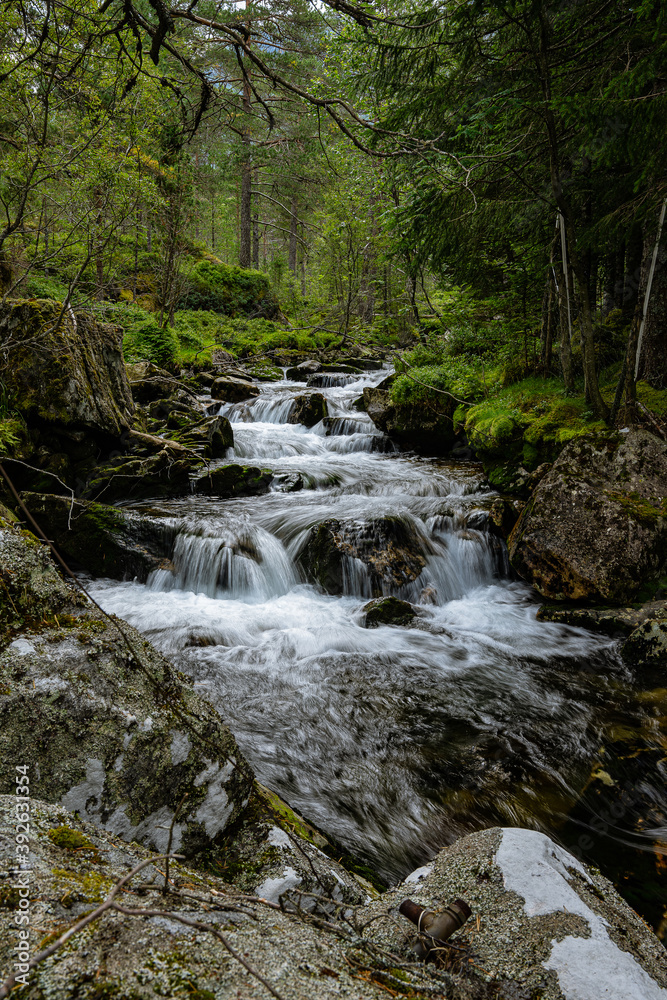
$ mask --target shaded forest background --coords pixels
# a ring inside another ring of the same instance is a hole
[[[275,371],[272,352],[372,351],[394,360],[403,375],[391,386],[394,399],[433,406],[452,394],[501,442],[524,410],[565,438],[576,430],[619,419],[659,420],[667,402],[667,252],[664,233],[667,87],[665,5],[649,0],[631,7],[617,2],[416,3],[403,1],[350,5],[344,0],[169,4],[159,0],[0,2],[0,281],[3,298],[57,299],[62,317],[82,308],[123,327],[126,360],[147,359],[168,368],[211,364],[220,349]],[[13,440],[11,400],[4,397],[1,441]],[[0,344],[7,361],[17,344]]]

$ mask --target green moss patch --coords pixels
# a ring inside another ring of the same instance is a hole
[[[63,825],[51,829],[46,833],[52,843],[61,848],[72,851],[85,850],[96,850],[95,845],[81,832]]]

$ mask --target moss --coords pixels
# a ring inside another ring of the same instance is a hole
[[[95,845],[81,832],[70,828],[64,825],[48,830],[47,835],[52,842],[58,847],[69,850],[96,850]]]
[[[651,503],[636,492],[624,493],[613,491],[603,491],[607,496],[622,508],[628,517],[646,528],[651,529],[655,528],[660,518],[667,516],[667,499],[662,500],[660,507]]]
[[[53,868],[52,872],[58,883],[57,890],[63,892],[60,901],[63,906],[70,906],[77,902],[91,903],[103,901],[116,883],[114,879],[94,871],[85,873],[77,872],[70,869]]]

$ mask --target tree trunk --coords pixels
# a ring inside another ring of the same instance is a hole
[[[297,204],[297,199],[293,195],[291,203],[290,230],[289,233],[288,258],[288,266],[291,273],[296,277],[297,271],[297,241],[298,227]]]
[[[638,378],[646,381],[655,388],[660,389],[667,388],[667,241],[664,226],[658,247],[643,331],[639,363]],[[641,288],[646,289],[657,236],[658,222],[651,217],[644,227],[644,245],[641,269]]]
[[[240,217],[239,221],[240,231],[239,256],[239,263],[242,268],[250,268],[252,263],[251,250],[251,232],[252,222],[251,211],[252,165],[250,151],[250,136],[243,135],[243,151],[241,185]]]
[[[259,216],[257,210],[253,214],[253,220],[252,224],[253,228],[253,267],[259,271],[260,239]],[[254,178],[255,188],[258,189],[259,183],[259,167],[254,167]]]
[[[574,393],[574,379],[572,363],[572,354],[570,324],[571,309],[568,297],[564,273],[561,265],[558,283],[558,305],[560,324],[559,351],[564,384],[567,393]]]
[[[634,314],[638,298],[641,280],[642,260],[642,231],[640,225],[635,222],[630,230],[626,245],[622,306],[624,320],[629,320]]]

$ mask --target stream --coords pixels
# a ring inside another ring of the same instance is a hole
[[[131,504],[133,510],[167,518],[178,529],[173,571],[157,571],[144,583],[94,580],[91,591],[107,610],[127,619],[194,679],[197,689],[217,706],[260,780],[392,884],[463,833],[493,824],[535,826],[553,835],[569,849],[603,868],[635,906],[657,926],[661,907],[642,887],[655,867],[655,828],[636,829],[636,817],[648,794],[655,816],[665,816],[664,777],[633,797],[628,790],[638,775],[616,774],[610,760],[623,761],[623,746],[610,752],[619,726],[625,726],[664,771],[664,754],[650,736],[653,710],[620,660],[613,640],[576,628],[537,621],[537,597],[529,586],[511,577],[503,544],[486,529],[490,496],[478,464],[423,458],[397,450],[353,404],[363,389],[387,376],[385,371],[335,379],[324,389],[330,417],[311,429],[288,422],[295,395],[310,390],[288,380],[265,384],[256,400],[220,407],[234,425],[235,461],[272,469],[277,478],[269,495],[224,501],[200,496]],[[331,596],[312,583],[300,557],[314,527],[334,518],[352,544],[342,561],[341,592]],[[414,626],[364,628],[363,605],[380,590],[421,606]],[[398,525],[419,572],[379,585],[372,558],[394,553],[386,525]],[[600,799],[615,783],[622,803],[603,831],[599,824]],[[371,559],[358,559],[359,544]]]

